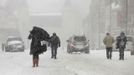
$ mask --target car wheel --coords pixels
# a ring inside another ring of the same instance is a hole
[[[5,47],[3,43],[2,45],[2,51],[6,50],[5,49]]]
[[[89,50],[86,50],[85,53],[88,54],[89,54]]]
[[[73,52],[68,48],[67,47],[67,52],[70,54]]]
[[[70,54],[71,52],[68,48],[67,52]]]
[[[67,52],[70,53],[68,46],[67,48]]]

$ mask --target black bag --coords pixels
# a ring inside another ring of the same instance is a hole
[[[41,48],[39,48],[43,51],[41,52],[46,52],[47,51],[47,47],[46,44],[41,45]]]

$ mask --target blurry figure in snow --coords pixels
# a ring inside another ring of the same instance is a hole
[[[56,59],[57,57],[56,58],[57,54],[57,48],[60,47],[60,40],[58,36],[57,37],[56,33],[53,33],[53,34],[50,38],[51,51],[51,58],[52,58]]]
[[[48,33],[44,30],[41,28],[37,27],[33,27],[33,28],[32,32],[31,30],[29,35],[28,38],[29,39],[33,40],[31,41],[30,54],[31,55],[33,55],[33,67],[36,67],[34,66],[38,67],[39,61],[39,55],[46,51],[47,49],[47,47],[44,43],[42,46],[41,41],[49,41],[49,37],[50,38]]]
[[[112,59],[112,49],[114,41],[114,38],[109,34],[111,33],[107,33],[106,36],[103,41],[106,47],[106,53],[107,59]]]
[[[117,43],[116,44],[116,48],[119,49],[119,60],[124,60],[124,51],[126,47],[127,37],[126,37],[124,32],[122,32],[119,34],[121,35],[116,38]]]

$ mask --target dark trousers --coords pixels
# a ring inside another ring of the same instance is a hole
[[[57,54],[57,46],[52,46],[51,49],[51,58],[52,58],[56,59],[57,57],[56,58]]]
[[[124,60],[124,50],[125,48],[124,47],[120,47],[119,50],[119,60]]]
[[[112,57],[112,47],[107,47],[106,49],[106,53],[107,59],[111,59]]]

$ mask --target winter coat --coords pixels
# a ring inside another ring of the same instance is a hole
[[[30,34],[28,38],[29,39],[33,40],[31,42],[30,48],[30,52],[31,56],[33,54],[38,54],[38,49],[39,51],[40,43],[38,39],[37,41],[37,38],[31,34]]]
[[[114,39],[112,36],[108,35],[104,38],[103,43],[104,43],[106,47],[113,47]]]
[[[48,33],[46,34],[45,32],[44,35],[46,35],[48,36],[43,38],[45,39],[42,39],[42,34],[41,36],[42,32],[41,34],[38,30],[40,29],[36,29],[34,28],[30,33],[28,37],[28,39],[29,39],[33,40],[31,42],[30,53],[31,55],[36,54],[41,54],[47,50],[47,46],[45,45],[41,45],[41,41],[44,40],[46,41],[49,37]]]
[[[60,47],[60,40],[58,36],[51,36],[50,40],[50,44],[52,48],[53,46],[57,48]]]
[[[116,38],[117,44],[116,42],[116,47],[117,49],[121,47],[124,48],[126,48],[127,37],[125,36],[119,36]]]

